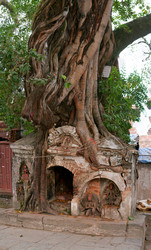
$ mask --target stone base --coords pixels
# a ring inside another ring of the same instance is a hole
[[[136,209],[136,163],[136,156],[134,151],[123,146],[112,139],[108,139],[102,138],[98,145],[98,152],[97,157],[100,165],[98,169],[94,169],[79,152],[83,152],[83,146],[75,128],[71,126],[63,126],[59,128],[54,128],[49,131],[48,142],[46,174],[47,172],[47,199],[57,198],[57,196],[64,195],[65,201],[67,196],[71,196],[69,200],[71,201],[71,213],[73,216],[82,215],[103,215],[102,219],[111,219],[126,220],[131,215],[133,216]],[[10,145],[13,151],[13,160],[12,173],[13,181],[12,185],[13,189],[13,205],[16,209],[20,208],[25,201],[32,181],[35,151],[36,145],[36,134],[32,134]],[[111,205],[118,208],[111,208],[105,207]],[[103,209],[104,207],[105,211],[103,214]],[[21,179],[23,182],[19,183]]]
[[[12,195],[10,194],[0,194],[0,208],[11,208],[12,206]]]
[[[95,217],[73,216],[67,216],[61,215],[57,216],[46,214],[26,213],[28,212],[19,213],[12,209],[0,209],[0,224],[2,225],[15,226],[27,228],[44,230],[48,231],[59,232],[67,232],[80,234],[91,235],[96,235],[106,237],[110,237],[114,236],[119,237],[134,237],[136,236],[144,240],[146,229],[146,225],[145,216],[141,215],[134,216],[134,221],[130,221],[124,220],[126,221],[112,220],[104,220],[99,217]]]

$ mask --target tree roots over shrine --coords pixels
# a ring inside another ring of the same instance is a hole
[[[91,167],[96,169],[100,167],[97,155],[99,141],[101,137],[110,137],[111,135],[103,124],[101,111],[99,107],[98,98],[98,80],[106,63],[108,63],[112,55],[114,46],[114,39],[111,26],[111,13],[113,0],[72,0],[43,0],[38,8],[33,21],[32,32],[29,41],[29,49],[35,49],[37,53],[42,54],[43,57],[41,61],[31,57],[31,72],[26,76],[25,89],[27,97],[22,110],[22,116],[40,127],[37,142],[33,179],[30,192],[25,204],[24,208],[31,207],[32,210],[38,209],[41,211],[48,211],[46,199],[46,186],[45,188],[46,168],[45,155],[47,147],[47,138],[48,130],[54,126],[57,127],[67,124],[75,126],[78,134],[83,145],[83,150],[82,154],[89,163]]]

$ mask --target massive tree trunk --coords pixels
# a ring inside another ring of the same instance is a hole
[[[69,124],[75,127],[83,145],[83,155],[92,167],[99,168],[99,164],[97,156],[97,147],[101,136],[109,137],[111,135],[103,124],[98,102],[97,88],[98,78],[101,74],[105,64],[109,61],[112,55],[114,46],[114,39],[111,26],[111,13],[113,0],[55,0],[43,0],[40,5],[33,21],[32,34],[29,41],[29,49],[34,49],[39,53],[43,55],[42,61],[31,58],[31,71],[26,80],[25,87],[27,97],[22,112],[23,117],[33,121],[35,125],[38,125],[44,134],[37,145],[35,163],[33,182],[30,194],[26,203],[26,207],[30,204],[34,210],[37,207],[45,211],[46,207],[46,197],[44,184],[45,172],[45,162],[44,157],[46,149],[46,135],[48,130],[54,126],[58,127],[62,125]],[[38,83],[41,78],[45,79],[45,84],[37,85],[33,79],[37,80]]]

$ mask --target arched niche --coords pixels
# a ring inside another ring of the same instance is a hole
[[[113,181],[106,178],[98,178],[100,177],[89,180],[80,199],[80,209],[82,214],[85,215],[98,215],[102,217],[106,216],[108,209],[112,210],[117,213],[119,208],[122,201],[122,196],[121,192],[118,187]]]
[[[23,206],[26,199],[28,195],[29,190],[31,185],[30,174],[27,164],[26,165],[25,161],[23,161],[20,163],[19,172],[18,180],[16,184],[17,201],[19,202],[21,208]]]
[[[79,192],[78,197],[81,198],[81,197],[85,191],[85,189],[86,189],[89,182],[95,179],[99,179],[102,178],[107,179],[115,183],[120,191],[123,192],[125,189],[126,188],[125,183],[123,179],[119,173],[115,173],[106,171],[100,171],[102,170],[95,172],[90,175],[89,178],[85,179],[85,180],[81,186],[79,190]]]
[[[23,163],[22,161],[19,169],[19,176],[20,180],[22,180],[24,182],[28,182],[30,177],[30,172],[28,167],[25,162],[24,160]]]
[[[54,166],[47,169],[47,199],[50,200],[55,199],[67,201],[72,200],[73,196],[73,173],[67,169],[61,166]]]

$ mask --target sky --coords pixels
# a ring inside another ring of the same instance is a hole
[[[135,45],[129,46],[124,50],[121,53],[119,59],[119,65],[120,69],[124,69],[127,75],[128,77],[128,75],[136,70],[140,75],[146,62],[145,61],[146,56],[143,51],[147,51],[147,49],[143,44],[139,44],[138,46],[137,42],[141,40],[140,39],[136,41],[135,40],[134,44]],[[148,130],[151,129],[151,124],[149,120],[149,115],[151,118],[151,110],[150,110],[146,107],[144,112],[141,114],[141,118],[140,122],[136,122],[132,125],[136,128],[138,135],[147,135]],[[146,38],[150,40],[151,40],[151,34],[146,37]],[[148,93],[148,97],[150,97],[151,99],[151,93]],[[151,83],[150,86],[151,88]]]
[[[138,41],[140,41],[140,39],[136,41],[134,43],[132,46],[128,46],[125,50],[124,49],[120,55],[119,60],[119,65],[120,69],[124,69],[127,75],[128,77],[128,75],[136,70],[140,75],[146,62],[145,61],[146,56],[144,55],[144,51],[148,50],[147,49],[143,44],[136,45]],[[149,120],[149,117],[151,117],[151,110],[150,110],[146,107],[144,112],[142,114],[141,112],[141,117],[140,122],[136,122],[132,125],[136,128],[138,135],[147,135],[148,130],[151,129],[151,124]],[[149,5],[151,8],[151,0],[145,0],[145,3]],[[146,38],[151,41],[151,34],[149,34]],[[151,91],[149,94],[148,92],[148,97],[151,98]],[[148,88],[151,87],[151,83],[150,82],[150,86],[147,86]],[[144,84],[146,84],[145,81]]]
[[[124,50],[120,53],[119,62],[120,65],[119,65],[121,69],[124,68],[127,74],[128,75],[136,70],[137,72],[141,74],[143,68],[146,62],[145,60],[147,56],[143,53],[145,52],[148,52],[148,48],[143,43],[137,44],[143,39],[138,39],[138,40],[133,43],[133,44],[129,46]],[[147,40],[151,40],[151,35],[150,33],[147,37],[146,35]]]

